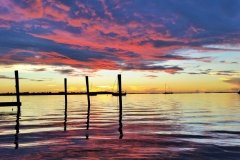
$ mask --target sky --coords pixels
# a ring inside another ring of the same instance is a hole
[[[56,92],[63,91],[64,78],[68,78],[68,91],[85,91],[85,76],[89,76],[90,86],[90,91],[115,91],[117,74],[122,74],[123,89],[130,93],[156,93],[165,91],[165,84],[168,91],[179,92],[233,91],[237,91],[240,87],[240,0],[139,0],[55,0],[0,0],[0,93],[7,92],[14,92],[14,70],[18,70],[20,78],[20,91],[25,92]]]

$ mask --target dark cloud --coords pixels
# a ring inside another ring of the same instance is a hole
[[[239,86],[240,84],[240,78],[229,78],[231,79],[223,80],[223,81],[227,83],[228,83]]]
[[[228,64],[238,64],[238,62],[234,61],[230,62],[232,61],[227,61],[223,60],[218,62],[221,62],[219,63]]]
[[[56,69],[54,70],[63,74],[70,74],[70,75],[76,72],[75,71],[74,69]]]
[[[0,79],[14,80],[16,78],[12,77],[3,75],[0,75]],[[25,78],[22,77],[18,79],[25,79],[26,80],[40,82],[45,80],[40,79],[37,79]]]
[[[184,42],[174,41],[170,41],[156,40],[148,40],[146,41],[142,41],[141,40],[140,45],[148,44],[152,44],[153,46],[158,48],[159,47],[163,47],[176,46],[180,46],[184,47],[182,46],[187,46]]]
[[[145,75],[145,77],[150,78],[157,78],[159,76],[153,75]]]
[[[36,68],[38,69],[34,69],[31,71],[37,72],[41,72],[46,71],[46,68]]]
[[[4,75],[0,75],[0,79],[16,79],[13,77],[9,77]]]
[[[172,74],[174,74],[178,72],[183,70],[183,68],[176,66],[162,66],[158,65],[150,64],[134,63],[136,64],[133,63],[131,64],[129,64],[123,67],[126,70],[132,69],[135,70],[139,70],[154,71],[162,71]]]
[[[213,69],[208,69],[202,70],[204,69],[197,69],[201,66],[196,66],[198,67],[194,67],[196,68],[194,72],[187,72],[183,71],[180,73],[184,73],[192,75],[209,75],[212,70]]]
[[[217,71],[215,74],[215,75],[219,75],[230,76],[238,73],[239,72],[233,71]]]
[[[211,57],[202,57],[196,58],[178,55],[172,54],[166,54],[168,55],[160,56],[153,56],[159,59],[160,60],[192,60],[203,61],[207,62],[205,61],[211,61]]]
[[[180,73],[185,73],[193,75],[211,75],[226,76],[232,76],[240,73],[232,70],[220,71],[214,71],[211,69],[203,70],[199,69],[201,70],[198,70],[194,72],[184,72],[184,71]]]
[[[202,71],[200,72],[187,72],[187,74],[194,75],[208,75],[209,73],[210,72]]]
[[[31,79],[25,78],[31,81],[40,82],[41,82],[46,80],[38,79]]]

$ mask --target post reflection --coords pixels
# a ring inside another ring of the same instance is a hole
[[[90,105],[89,103],[88,107],[87,120],[87,124],[86,122],[87,126],[86,128],[88,131],[89,127],[90,115]]]
[[[89,133],[88,132],[89,128],[90,116],[90,102],[88,105],[87,121],[86,124],[86,131],[87,129],[86,135],[86,139],[90,138],[89,137]]]
[[[119,130],[118,128],[119,134],[119,139],[122,139],[123,137],[123,130],[122,117],[122,107],[120,107],[119,110]]]
[[[21,113],[20,108],[20,106],[18,106],[16,118],[16,123],[15,128],[16,132],[14,136],[15,138],[14,142],[15,146],[15,149],[18,149],[19,147],[19,140],[18,142],[19,138],[19,127],[20,123],[19,122]]]
[[[64,118],[64,131],[68,130],[67,129],[67,103],[65,103],[65,107]]]
[[[86,136],[86,139],[89,139],[89,136],[88,129],[85,136]]]

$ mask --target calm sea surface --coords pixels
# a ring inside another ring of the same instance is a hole
[[[87,121],[88,105],[86,95],[68,95],[67,115],[65,117],[65,109],[64,96],[21,96],[22,105],[20,115],[17,115],[17,107],[0,107],[0,159],[57,159],[68,158],[91,159],[201,159],[240,159],[240,95],[236,94],[175,94],[171,95],[153,94],[130,94],[123,98],[123,106],[122,115],[119,114],[118,97],[114,97],[110,95],[105,95],[91,96],[91,108],[89,121]],[[15,96],[0,96],[0,102],[7,101],[15,101]]]

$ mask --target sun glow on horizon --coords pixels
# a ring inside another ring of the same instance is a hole
[[[101,70],[94,72],[69,67],[57,66],[35,65],[20,64],[6,67],[4,67],[4,72],[2,72],[1,84],[5,84],[0,89],[0,93],[11,92],[15,92],[15,84],[13,71],[19,69],[20,85],[21,92],[59,92],[63,91],[63,79],[68,78],[68,92],[86,92],[85,76],[89,76],[90,91],[117,91],[117,74],[121,73],[122,75],[123,90],[129,93],[160,93],[165,91],[165,85],[167,86],[166,90],[174,92],[207,92],[214,91],[218,92],[229,91],[235,91],[232,89],[235,85],[237,90],[237,84],[225,83],[231,81],[231,77],[214,73],[210,73],[206,75],[196,74],[190,75],[185,73],[177,74],[171,74],[162,72],[136,71],[107,70]]]

